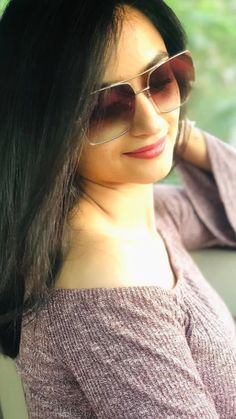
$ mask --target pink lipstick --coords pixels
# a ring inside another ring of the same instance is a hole
[[[125,153],[124,154],[130,157],[144,159],[151,159],[159,156],[164,151],[166,143],[166,137],[163,138],[157,142],[149,146],[141,148],[142,149],[135,150],[131,152]]]

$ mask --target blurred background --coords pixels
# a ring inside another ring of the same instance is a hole
[[[175,0],[166,0],[166,3],[173,9],[183,25],[187,33],[188,39],[188,49],[192,52],[196,70],[196,81],[195,86],[188,104],[188,117],[196,122],[199,127],[217,136],[222,140],[236,146],[236,0],[189,0],[185,1]],[[180,179],[175,170],[161,183],[171,183],[180,184]]]
[[[194,60],[196,66],[197,76],[195,87],[188,107],[189,111],[188,114],[191,119],[196,120],[198,125],[202,128],[218,136],[223,140],[236,146],[236,0],[189,0],[185,1],[173,0],[168,0],[167,3],[175,12],[184,26],[187,33],[189,42],[188,47],[193,54]]]

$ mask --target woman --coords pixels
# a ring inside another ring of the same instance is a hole
[[[215,138],[182,121],[184,117],[183,105],[188,98],[194,78],[194,70],[191,55],[186,49],[184,32],[172,10],[162,0],[112,1],[52,1],[12,0],[0,23],[1,85],[1,289],[1,328],[0,341],[3,353],[14,358],[23,383],[30,418],[117,418],[232,418],[236,416],[236,336],[233,320],[223,301],[203,277],[186,250],[217,245],[236,247],[235,188],[236,151]],[[170,171],[175,159],[183,179],[184,187],[157,185]]]

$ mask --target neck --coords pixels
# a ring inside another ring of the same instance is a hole
[[[156,235],[156,229],[153,196],[153,185],[118,185],[107,186],[95,184],[91,182],[86,189],[86,192],[80,202],[79,207],[70,223],[73,230],[81,229],[86,232],[96,232],[104,235],[121,238],[133,239]]]

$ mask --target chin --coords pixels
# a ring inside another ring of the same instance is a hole
[[[172,168],[173,162],[173,157],[172,155],[166,156],[163,155],[154,162],[154,159],[148,168],[146,167],[145,169],[141,170],[139,169],[138,173],[133,174],[132,178],[129,179],[130,183],[143,184],[143,185],[148,184],[152,184],[165,179],[169,174]]]
[[[172,168],[173,164],[173,153],[174,149],[172,145],[169,143],[163,153],[158,157],[154,159],[146,161],[142,164],[138,166],[138,171],[133,172],[132,180],[130,178],[131,183],[146,184],[152,184],[165,179],[169,174]]]
[[[173,165],[174,151],[174,143],[170,141],[168,141],[165,149],[163,153],[160,157],[159,162],[157,160],[157,177],[156,181],[162,180],[168,176],[171,170]]]
[[[167,149],[164,152],[156,162],[155,179],[153,179],[153,183],[156,182],[164,180],[169,174],[172,168],[173,164],[173,147],[169,145],[169,148],[167,145]]]
[[[157,165],[157,177],[156,182],[159,181],[164,180],[169,174],[172,168],[173,164],[173,149],[172,152],[162,156],[163,157],[162,162],[160,159],[160,165]]]

